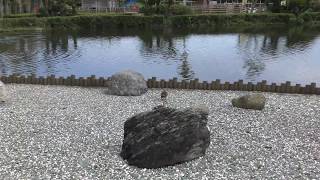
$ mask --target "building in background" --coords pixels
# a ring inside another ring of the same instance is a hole
[[[136,6],[137,0],[81,0],[81,10],[88,11],[108,11],[110,12],[125,8],[126,10],[130,10],[130,8]]]
[[[115,8],[119,6],[119,0],[81,0],[81,10],[87,10],[104,11],[110,11]]]

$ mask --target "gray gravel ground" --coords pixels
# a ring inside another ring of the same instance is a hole
[[[105,95],[102,88],[91,88],[25,85],[7,85],[11,100],[5,105],[0,105],[0,179],[130,179],[253,179],[320,179],[320,96],[265,94],[268,100],[265,110],[259,111],[238,109],[231,106],[231,99],[246,92],[206,91],[190,91],[168,90],[169,94],[168,103],[174,107],[186,107],[198,104],[206,104],[210,109],[209,120],[208,124],[211,130],[211,144],[207,151],[206,156],[188,163],[156,170],[140,169],[128,166],[119,156],[122,141],[123,125],[126,119],[137,113],[149,110],[159,104],[160,90],[151,90],[146,94],[140,97],[121,97]]]

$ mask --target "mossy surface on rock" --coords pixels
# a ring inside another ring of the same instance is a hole
[[[235,107],[247,109],[261,110],[264,109],[266,101],[266,98],[261,94],[254,94],[252,95],[246,95],[238,98],[234,98],[232,101],[232,105]]]

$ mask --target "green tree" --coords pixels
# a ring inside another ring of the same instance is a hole
[[[280,0],[266,0],[266,4],[268,5],[269,3],[273,5],[270,7],[269,8],[272,12],[277,13],[279,13],[281,9],[281,4]]]
[[[300,13],[309,8],[310,1],[308,0],[289,0],[288,3],[288,10],[296,14],[296,15]]]
[[[48,1],[46,0],[42,0],[44,5],[40,10],[40,14],[43,16],[62,16],[75,15],[77,12],[77,6],[79,5],[79,1],[77,0],[52,0]]]
[[[0,0],[0,15],[2,16],[7,15],[13,13],[15,13],[17,4],[17,1],[15,0]]]
[[[173,0],[168,0],[168,5],[169,9],[173,4],[174,6],[175,1]]]
[[[72,13],[72,14],[76,14],[77,12],[77,7],[80,5],[78,0],[66,0],[66,5],[67,3],[70,7],[71,5]]]
[[[311,0],[309,5],[312,10],[312,11],[316,11],[320,12],[320,1],[318,0]]]

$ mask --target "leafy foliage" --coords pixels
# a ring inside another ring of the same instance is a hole
[[[311,0],[310,3],[310,5],[309,5],[312,11],[316,12],[320,12],[320,1],[318,0]]]
[[[279,13],[280,12],[282,8],[281,7],[281,1],[279,0],[267,0],[266,4],[267,2],[267,4],[271,3],[272,5],[273,6],[269,7],[271,11],[271,12],[275,13]]]
[[[309,6],[309,0],[292,0],[288,1],[288,10],[294,13],[294,14],[298,14],[302,12],[308,8]]]
[[[145,7],[140,8],[140,12],[145,14],[146,15],[155,15],[153,14],[162,15],[185,15],[192,14],[192,12],[191,8],[183,5],[175,4],[167,4],[163,3],[159,5],[147,6],[143,6]]]
[[[140,12],[145,14],[146,15],[155,15],[153,14],[162,15],[182,15],[191,14],[192,12],[191,8],[181,5],[177,4],[176,5],[174,0],[140,0],[140,4],[141,2],[144,6],[140,9]]]
[[[74,15],[77,13],[76,10],[77,6],[79,6],[79,1],[75,0],[51,0],[46,3],[44,1],[45,6],[41,8],[40,8],[39,12],[40,16],[67,16]]]
[[[280,0],[266,0],[266,4],[270,5],[268,7],[270,11],[274,13],[285,12],[289,13],[287,12],[293,13],[297,15],[307,11],[309,12],[313,12],[320,11],[320,1],[318,0],[289,0],[285,1],[287,2],[286,6],[281,6]]]

